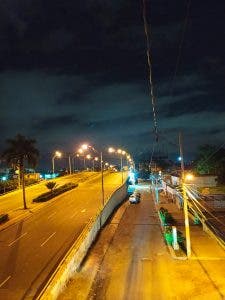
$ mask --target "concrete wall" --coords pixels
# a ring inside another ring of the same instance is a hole
[[[217,185],[217,176],[199,176],[197,177],[198,176],[194,177],[193,181],[192,183],[199,187],[213,187]]]
[[[67,282],[73,275],[79,267],[82,261],[86,255],[91,245],[95,239],[98,233],[101,228],[118,205],[120,205],[127,195],[127,187],[125,183],[111,195],[105,206],[103,210],[98,213],[86,226],[74,244],[70,249],[67,254],[64,258],[40,294],[36,299],[43,300],[50,300],[56,299],[65,287]]]

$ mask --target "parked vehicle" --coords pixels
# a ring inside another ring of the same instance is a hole
[[[136,193],[132,194],[129,198],[129,202],[132,204],[136,204],[140,202],[140,193]]]

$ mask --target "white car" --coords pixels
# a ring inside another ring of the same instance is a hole
[[[129,201],[131,204],[135,204],[140,202],[140,197],[139,197],[134,194],[133,194],[129,197]]]

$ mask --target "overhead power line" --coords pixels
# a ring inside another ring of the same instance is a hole
[[[147,49],[146,51],[148,64],[149,72],[149,82],[150,92],[152,107],[153,117],[154,127],[155,141],[158,142],[158,130],[156,114],[156,99],[154,93],[154,89],[152,77],[152,67],[151,58],[150,39],[150,27],[147,20],[146,9],[146,0],[143,0],[143,7],[142,14],[143,12],[144,30],[146,38],[146,43]]]

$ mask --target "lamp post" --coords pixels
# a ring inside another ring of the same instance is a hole
[[[126,156],[130,163],[132,160],[129,154],[125,151],[121,149],[116,150],[112,147],[110,147],[109,149],[108,147],[108,152],[111,153],[116,153],[120,155],[120,162],[121,176],[122,185],[124,181],[123,166],[123,156],[128,155]]]
[[[102,198],[102,207],[104,207],[104,178],[103,167],[103,163],[102,150],[100,153],[100,158],[101,162],[100,166],[101,164],[101,184]]]
[[[181,177],[183,196],[183,207],[184,211],[185,227],[186,242],[187,254],[187,258],[190,258],[191,254],[191,248],[190,233],[189,222],[188,213],[187,196],[185,183],[184,164],[183,153],[182,140],[182,136],[180,132],[179,137],[180,154],[181,168]]]
[[[52,158],[52,172],[54,175],[55,169],[54,159],[57,157],[60,158],[62,155],[62,153],[58,151],[56,151]]]
[[[93,172],[95,169],[95,161],[98,161],[100,159],[97,157],[96,156],[93,160]]]
[[[68,160],[69,166],[69,170],[70,176],[72,172],[71,163],[71,157],[69,153]]]
[[[100,158],[101,174],[101,186],[102,202],[102,206],[103,208],[105,204],[104,193],[104,174],[103,163],[103,159],[102,150],[100,153]],[[94,152],[99,154],[99,152],[93,147],[87,144],[83,144],[78,151],[80,153],[82,153],[89,148],[94,151]],[[84,157],[84,165],[85,163],[85,155]],[[97,157],[96,162],[98,159]]]

